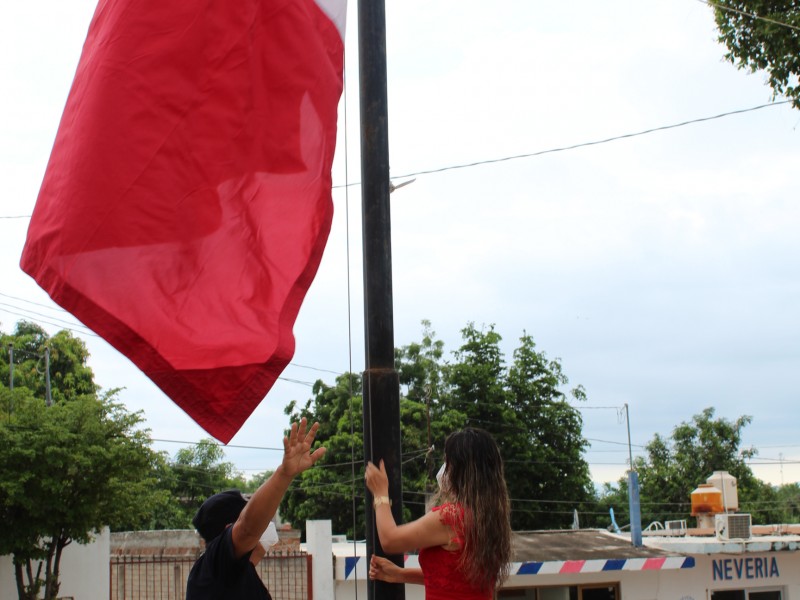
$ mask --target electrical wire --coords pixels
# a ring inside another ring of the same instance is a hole
[[[423,170],[415,171],[392,177],[392,179],[404,179],[424,175],[435,174],[453,170],[463,169],[509,161],[535,157],[578,149],[646,135],[653,133],[723,118],[729,116],[741,114],[789,103],[792,100],[784,100],[760,105],[698,118],[630,133],[618,135],[607,138],[537,151],[533,152],[471,162]],[[338,188],[354,185],[360,185],[360,182],[332,186]]]
[[[391,177],[391,180],[405,179],[423,175],[435,174],[453,170],[463,169],[526,158],[530,158],[604,144],[612,142],[646,135],[656,132],[668,130],[727,117],[751,112],[793,102],[789,100],[784,100],[716,114],[711,116],[697,118],[663,126],[659,126],[635,132],[613,136],[607,138],[558,147],[527,153],[475,161],[472,162],[421,170]],[[361,185],[361,182],[347,182],[347,174],[345,184],[332,185],[332,189],[338,189]],[[32,215],[18,215],[14,216],[0,216],[0,219],[9,219],[30,218]],[[775,23],[796,29],[798,28],[787,24],[777,22]],[[714,4],[705,0],[697,0],[709,5]]]
[[[766,17],[744,11],[715,2],[711,0],[697,0],[700,2],[708,6],[721,9],[721,10],[738,14],[749,17],[756,20],[760,20],[788,28],[796,31],[800,31],[800,27],[787,23]]]
[[[346,306],[348,353],[348,373],[353,373],[352,308],[351,273],[350,216],[349,187],[345,187],[345,253],[346,275]],[[356,491],[356,482],[357,478],[355,472],[356,467],[355,452],[355,418],[353,410],[354,389],[352,376],[348,376],[348,405],[351,440],[351,513],[353,537],[356,537],[357,520]],[[348,129],[347,122],[348,104],[347,83],[346,78],[343,83],[344,103],[344,157],[345,181],[349,181],[349,143]],[[357,570],[354,574],[355,580],[355,599],[358,600],[358,575]],[[354,538],[353,543],[353,556],[357,556],[359,552]],[[363,536],[366,537],[366,530]]]

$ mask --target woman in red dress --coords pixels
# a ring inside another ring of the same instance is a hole
[[[426,600],[486,600],[492,598],[495,590],[507,576],[511,554],[511,535],[509,502],[501,457],[496,442],[488,432],[475,428],[467,428],[449,435],[445,443],[445,462],[436,499],[439,505],[415,521],[397,526],[390,509],[388,478],[382,459],[379,468],[370,462],[365,473],[366,484],[374,498],[376,526],[381,546],[386,553],[395,554],[418,550],[421,569],[402,568],[384,558],[373,555],[370,567],[370,578],[396,583],[424,583]]]

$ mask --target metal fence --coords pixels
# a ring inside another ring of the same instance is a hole
[[[110,581],[109,600],[184,600],[188,575],[194,563],[194,559],[187,557],[141,556],[125,556],[115,555],[110,558]],[[311,580],[312,576],[311,561],[312,557],[304,552],[297,551],[293,553],[270,554],[265,556],[255,568],[269,590],[273,600],[313,600]]]

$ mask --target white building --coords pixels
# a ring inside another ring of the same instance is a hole
[[[642,532],[640,546],[633,545],[630,535],[612,534],[605,530],[580,530],[517,532],[514,538],[514,561],[509,578],[497,593],[497,598],[511,600],[800,600],[800,525],[752,526],[750,514],[738,514],[737,480],[725,471],[716,471],[691,494],[692,516],[697,518],[698,528],[689,529],[684,520],[650,524],[657,529]],[[349,600],[358,594],[366,594],[366,561],[363,547],[337,545],[334,551],[336,558],[336,600]],[[424,593],[420,586],[406,585],[407,600],[424,600]],[[406,566],[419,566],[415,555],[406,558]]]
[[[497,595],[502,600],[800,600],[800,526],[767,526],[753,529],[747,539],[723,539],[712,530],[696,530],[645,532],[642,547],[633,547],[628,535],[614,534],[604,530],[571,530],[516,533],[515,538],[515,561],[512,566],[511,575]],[[336,589],[335,600],[354,600],[356,585],[360,599],[367,595],[365,545],[334,544]],[[406,585],[406,600],[423,600],[425,595],[420,585]],[[416,556],[407,556],[406,566],[418,566]]]
[[[91,543],[84,545],[72,542],[64,548],[60,566],[60,581],[59,598],[80,600],[107,597],[109,586],[109,570],[107,566],[109,561],[110,534],[108,528],[104,528]],[[0,561],[0,599],[9,600],[17,597],[15,571],[11,556],[1,556]]]
[[[634,547],[628,535],[610,533],[605,530],[578,530],[519,532],[514,535],[514,559],[510,577],[496,596],[502,600],[800,600],[800,525],[746,527],[746,531],[683,528],[644,532],[642,547]],[[182,599],[186,576],[198,549],[185,556],[171,558],[166,569],[176,577],[172,586],[156,585],[142,595],[130,595],[133,588],[120,591],[109,580],[110,555],[124,554],[124,545],[118,539],[132,534],[116,534],[115,551],[110,553],[107,529],[88,547],[70,544],[63,559],[61,596],[78,600],[100,600],[107,598],[161,600]],[[305,550],[310,554],[310,578],[305,572],[291,577],[300,577],[307,585],[314,600],[353,600],[367,598],[365,543],[344,542],[331,535],[331,521],[307,521]],[[159,547],[149,561],[141,562],[154,578],[152,566],[180,548],[200,546],[195,532],[179,532],[159,532]],[[0,598],[15,598],[13,571],[9,558],[0,559]],[[424,600],[423,586],[406,585],[406,600]],[[276,598],[284,598],[283,591],[270,580]],[[406,566],[418,566],[416,555],[406,557]],[[124,568],[130,568],[136,563],[125,563]],[[165,592],[156,597],[155,590]]]

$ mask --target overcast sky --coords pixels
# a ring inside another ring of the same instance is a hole
[[[800,373],[800,202],[800,111],[780,105],[561,152],[544,152],[765,105],[772,99],[763,74],[750,75],[724,62],[710,8],[697,0],[578,0],[570,3],[506,0],[493,4],[471,0],[387,1],[389,132],[392,175],[417,179],[392,195],[395,346],[420,340],[421,320],[428,319],[449,353],[458,347],[464,325],[495,326],[508,359],[525,331],[550,358],[559,358],[571,385],[583,384],[589,399],[581,408],[585,435],[593,443],[587,457],[595,481],[614,481],[624,473],[629,441],[621,407],[628,404],[634,455],[657,433],[668,436],[674,427],[709,406],[728,420],[751,414],[743,444],[760,450],[752,468],[758,477],[777,484],[800,480],[796,374]],[[120,354],[58,309],[18,265],[28,223],[95,3],[91,0],[37,0],[0,5],[0,257],[0,330],[10,333],[20,317],[39,322],[51,333],[69,325],[88,345],[96,381],[105,388],[125,387],[119,398],[132,410],[142,410],[158,449],[170,452],[208,436]],[[340,108],[340,136],[334,170],[336,212],[328,248],[295,327],[297,346],[294,362],[227,448],[226,457],[248,475],[277,466],[282,432],[288,421],[282,410],[290,400],[306,401],[316,378],[332,383],[336,372],[364,369],[363,320],[359,169],[357,30],[354,0],[348,21],[347,89]],[[427,174],[420,172],[534,153],[538,155]]]

